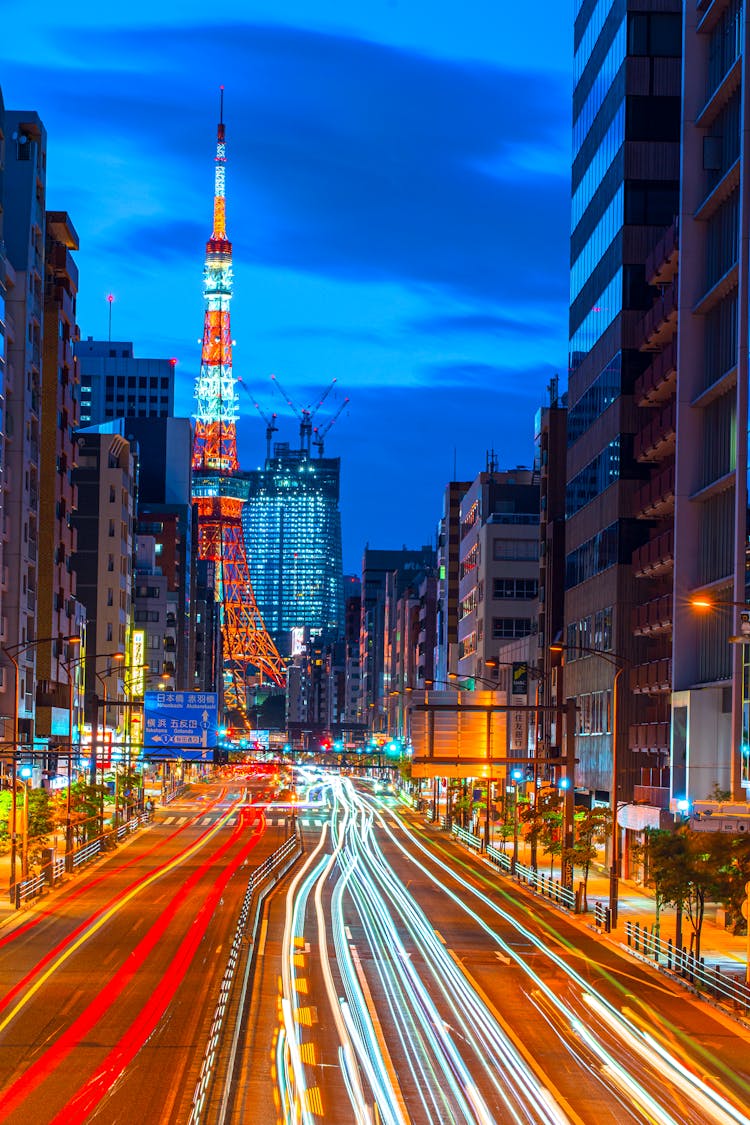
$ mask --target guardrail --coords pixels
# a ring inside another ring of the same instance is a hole
[[[16,905],[17,907],[27,900],[41,893],[46,884],[46,878],[43,874],[39,874],[16,884]]]
[[[539,872],[533,868],[516,862],[514,867],[511,857],[505,852],[492,846],[488,846],[486,853],[488,859],[502,870],[512,875],[521,882],[531,886],[535,892],[548,898],[568,910],[577,911],[577,897],[575,891],[566,887],[558,880]]]
[[[84,864],[101,854],[107,846],[115,843],[147,823],[150,819],[147,813],[141,813],[114,829],[74,850],[69,853],[69,872],[73,872]],[[18,881],[10,890],[11,902],[18,908],[24,903],[39,895],[47,888],[56,886],[66,872],[66,856],[61,856],[44,865],[43,870],[29,879]]]
[[[670,938],[665,942],[648,928],[637,922],[625,921],[625,932],[627,945],[634,953],[650,960],[673,975],[686,981],[698,992],[704,991],[745,1011],[750,1011],[750,988],[742,981],[731,976],[728,971],[733,965],[722,969],[720,965],[707,966],[704,958],[699,958],[691,951],[681,946],[676,946]]]
[[[453,824],[451,828],[451,834],[466,846],[480,852],[483,847],[483,840],[467,830],[457,825]]]
[[[301,838],[295,834],[253,871],[246,890],[227,964],[225,969],[193,1099],[188,1125],[199,1125],[208,1111],[212,1087],[217,1075],[219,1048],[238,968],[243,955],[243,943],[246,947],[241,993],[237,1000],[232,1039],[226,1064],[226,1073],[215,1121],[220,1125],[227,1119],[237,1052],[242,1026],[242,1014],[246,1004],[250,975],[254,962],[257,929],[264,900],[271,888],[298,858],[302,850]]]

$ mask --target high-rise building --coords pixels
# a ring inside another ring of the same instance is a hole
[[[439,525],[437,538],[438,548],[437,553],[438,577],[437,600],[436,651],[433,660],[435,679],[441,682],[446,682],[449,670],[454,670],[457,664],[458,640],[459,560],[461,532],[459,512],[461,500],[472,482],[452,481],[447,484],[443,498],[443,511]]]
[[[0,496],[4,509],[7,490],[5,468],[6,446],[6,408],[8,369],[8,340],[6,303],[8,290],[13,283],[13,270],[7,258],[4,237],[5,178],[6,140],[5,111],[2,93],[0,88]],[[0,707],[4,716],[0,721],[0,728],[4,742],[11,742],[14,737],[12,718],[12,667],[4,661],[0,666]],[[4,516],[0,522],[0,637],[3,643],[8,643],[7,623],[5,617],[4,604],[7,581],[5,565],[5,545],[8,529]]]
[[[77,334],[76,307],[78,273],[73,254],[78,248],[78,236],[66,212],[46,212],[46,249],[43,339],[40,474],[39,570],[37,630],[40,637],[81,636],[80,645],[72,658],[63,645],[41,644],[37,656],[37,679],[35,737],[65,744],[78,728],[78,687],[85,621],[84,609],[76,599],[76,577],[72,562],[77,543],[72,521],[79,500],[73,476],[77,460],[75,430],[78,424],[78,373],[73,348]]]
[[[41,415],[42,336],[44,311],[46,132],[36,112],[5,110],[6,141],[3,190],[4,236],[8,262],[6,281],[5,460],[3,488],[3,645],[17,653],[18,673],[17,715],[20,741],[30,742],[33,735],[35,670],[38,645],[29,643],[38,638],[36,625],[39,575],[39,506]]]
[[[83,426],[102,424],[110,420],[124,417],[145,418],[166,418],[174,415],[174,380],[176,359],[135,358],[132,342],[95,340],[90,336],[76,343],[76,353],[80,370],[80,421]]]
[[[533,664],[536,670],[535,699],[541,705],[537,718],[538,748],[546,755],[561,758],[563,733],[558,728],[558,721],[564,701],[561,696],[562,676],[558,677],[559,663],[553,659],[550,644],[564,640],[565,602],[565,479],[567,444],[567,421],[566,396],[560,397],[557,376],[551,382],[549,404],[539,409],[535,419],[536,462],[539,472],[540,495],[539,556],[538,643]],[[548,774],[549,770],[539,770],[540,775]],[[553,746],[558,753],[551,753]]]
[[[436,551],[426,544],[421,549],[379,550],[366,547],[363,556],[360,612],[360,697],[358,715],[359,722],[369,725],[371,729],[378,729],[384,723],[387,712],[386,693],[388,689],[386,685],[386,606],[389,601],[396,602],[408,587],[418,582],[425,573],[434,571],[436,564]]]
[[[78,435],[78,466],[73,472],[78,491],[78,508],[73,518],[77,541],[73,564],[77,575],[77,596],[85,607],[87,620],[86,689],[88,693],[103,694],[102,676],[107,679],[107,695],[113,700],[122,697],[126,682],[126,662],[117,665],[109,659],[115,653],[129,654],[130,648],[132,588],[133,536],[136,485],[136,462],[129,444],[121,435],[82,429]],[[116,727],[124,716],[116,713],[113,720]]]
[[[137,535],[154,538],[156,566],[166,583],[168,628],[164,620],[160,622],[164,646],[160,654],[151,649],[148,662],[165,677],[168,687],[187,691],[192,684],[195,660],[192,601],[197,546],[195,528],[196,514],[191,501],[191,475],[192,429],[188,418],[136,418],[126,417],[95,427],[98,432],[117,433],[126,438],[138,463],[136,529]],[[155,610],[136,604],[136,618]]]
[[[746,70],[750,44],[746,5],[740,0],[701,1],[684,5],[682,161],[679,225],[679,287],[668,277],[664,296],[678,307],[676,421],[677,449],[674,473],[674,642],[672,655],[671,790],[673,801],[709,798],[715,786],[747,801],[750,787],[750,720],[748,646],[728,642],[742,632],[740,614],[748,601],[746,559],[747,539],[748,324],[750,162]],[[717,606],[700,614],[690,603],[697,595]]]
[[[637,494],[649,471],[634,455],[633,444],[642,422],[633,398],[634,384],[650,361],[643,350],[643,317],[655,295],[644,270],[648,252],[677,212],[679,179],[681,0],[578,0],[575,6],[569,383],[567,429],[565,646],[564,695],[578,699],[579,712],[575,742],[577,784],[598,800],[612,795],[613,737],[617,739],[617,802],[630,803],[641,771],[636,750],[629,745],[630,730],[649,720],[653,710],[649,694],[620,690],[616,732],[612,732],[615,674],[622,667],[617,686],[627,686],[630,667],[647,660],[647,641],[632,631],[631,610],[645,595],[631,567],[633,552],[647,540],[651,513],[636,509]],[[643,828],[649,821],[646,813],[622,808],[618,820],[623,827]],[[653,823],[659,824],[659,809],[653,809]]]
[[[269,631],[283,651],[290,652],[288,633],[297,628],[307,628],[311,637],[327,642],[343,633],[344,611],[341,526],[339,503],[340,462],[339,458],[312,458],[303,450],[291,450],[287,443],[277,443],[264,468],[247,473],[248,497],[242,516],[252,583],[261,613]]]

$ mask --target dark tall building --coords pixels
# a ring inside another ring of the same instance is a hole
[[[311,637],[327,641],[343,634],[344,609],[341,526],[339,503],[340,458],[311,458],[305,450],[291,450],[287,443],[275,443],[273,457],[267,458],[264,468],[244,474],[248,481],[248,498],[243,510],[243,525],[252,585],[266,628],[282,651],[289,651],[288,635],[294,629],[308,629]]]
[[[605,800],[612,787],[613,691],[616,666],[638,664],[644,657],[642,638],[632,633],[631,610],[643,595],[630,566],[633,553],[647,538],[651,514],[636,508],[636,496],[649,471],[634,456],[634,439],[642,424],[633,394],[635,382],[650,361],[643,350],[643,319],[655,295],[644,270],[648,253],[678,209],[680,158],[681,3],[677,0],[577,0],[575,24],[571,254],[570,353],[566,506],[566,657],[564,695],[577,697],[579,710],[576,738],[577,781],[593,795]],[[617,728],[619,800],[630,802],[639,775],[636,754],[629,749],[629,728],[650,718],[649,694],[620,691]],[[629,809],[621,809],[620,824],[630,828]]]
[[[374,728],[378,725],[379,717],[385,714],[385,693],[386,607],[389,599],[396,600],[427,571],[433,571],[436,564],[435,550],[427,545],[417,550],[376,550],[366,547],[363,556],[361,598],[360,639],[360,701],[359,720]]]
[[[118,341],[98,341],[89,336],[75,345],[80,369],[80,408],[81,424],[86,426],[124,417],[144,418],[149,417],[167,418],[174,414],[174,379],[175,359],[140,359],[133,356],[133,343]]]
[[[127,417],[96,427],[99,432],[118,433],[125,437],[138,460],[138,488],[136,506],[136,532],[140,539],[151,538],[154,542],[154,567],[164,582],[148,583],[148,549],[143,545],[139,564],[142,572],[136,583],[134,613],[136,626],[147,633],[148,662],[152,674],[169,676],[165,686],[185,691],[191,687],[195,662],[192,605],[196,558],[195,513],[190,499],[192,434],[190,421],[185,418],[149,418]],[[148,591],[160,586],[164,586],[165,607],[158,611],[150,604]],[[157,611],[160,620],[152,618]]]

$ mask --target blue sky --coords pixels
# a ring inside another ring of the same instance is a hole
[[[190,415],[203,317],[201,283],[204,248],[211,226],[214,146],[220,84],[226,87],[228,232],[234,246],[235,290],[232,311],[235,369],[265,410],[280,414],[279,440],[297,440],[297,422],[270,382],[273,372],[299,406],[313,405],[334,377],[338,382],[315,421],[323,425],[347,395],[351,401],[327,436],[326,453],[342,456],[342,508],[345,569],[358,572],[363,547],[417,546],[432,541],[447,480],[474,477],[494,447],[502,467],[531,463],[534,415],[553,373],[566,374],[572,0],[541,0],[532,8],[499,0],[347,0],[242,0],[112,5],[4,0],[0,77],[6,108],[37,110],[48,131],[47,207],[68,210],[81,238],[78,318],[82,336],[107,337],[107,293],[114,293],[112,338],[133,340],[137,355],[178,357],[177,412]],[[265,426],[246,397],[241,397],[240,458],[244,468],[262,463]]]

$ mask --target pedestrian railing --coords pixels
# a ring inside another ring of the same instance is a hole
[[[597,930],[607,933],[611,932],[611,908],[605,901],[597,901],[594,905],[594,923]]]
[[[117,839],[121,840],[127,835],[149,822],[149,814],[145,812],[134,816],[119,826],[116,831]]]
[[[706,965],[704,957],[697,958],[692,951],[676,944],[670,938],[665,942],[648,927],[637,922],[625,921],[626,942],[630,950],[654,962],[674,975],[688,982],[699,992],[703,991],[746,1011],[750,1010],[750,987],[731,973],[737,971],[734,966]]]
[[[141,813],[114,829],[70,852],[68,858],[69,866],[64,856],[54,858],[44,866],[42,871],[29,879],[17,882],[10,890],[11,901],[17,907],[39,895],[46,889],[57,885],[67,870],[72,872],[102,853],[105,848],[112,845],[148,822],[149,816],[145,813]]]
[[[481,838],[455,824],[451,828],[451,834],[466,846],[480,852],[483,847],[483,842]]]
[[[102,849],[102,841],[100,837],[90,842],[75,850],[73,854],[73,868],[77,867],[98,855]]]
[[[23,880],[16,884],[16,906],[20,906],[24,902],[33,897],[41,893],[46,884],[46,877],[42,874],[34,876],[27,880]]]
[[[222,1124],[226,1118],[232,1088],[237,1051],[242,1027],[242,1014],[245,1008],[249,977],[253,962],[257,930],[264,899],[271,888],[285,873],[301,854],[301,839],[296,833],[253,871],[248,883],[224,974],[194,1095],[188,1125],[197,1125],[207,1117],[212,1085],[217,1074],[224,1024],[233,1029],[227,1057],[224,1061],[225,1079],[219,1102],[218,1111],[212,1119]],[[243,944],[247,948],[241,993],[231,1022],[227,1018],[237,971],[243,956]]]
[[[489,845],[486,852],[487,858],[501,870],[511,874],[519,881],[531,886],[535,892],[548,898],[566,909],[573,911],[577,910],[577,897],[573,890],[564,886],[559,880],[541,873],[529,866],[518,863],[514,864],[510,855],[506,852]]]

